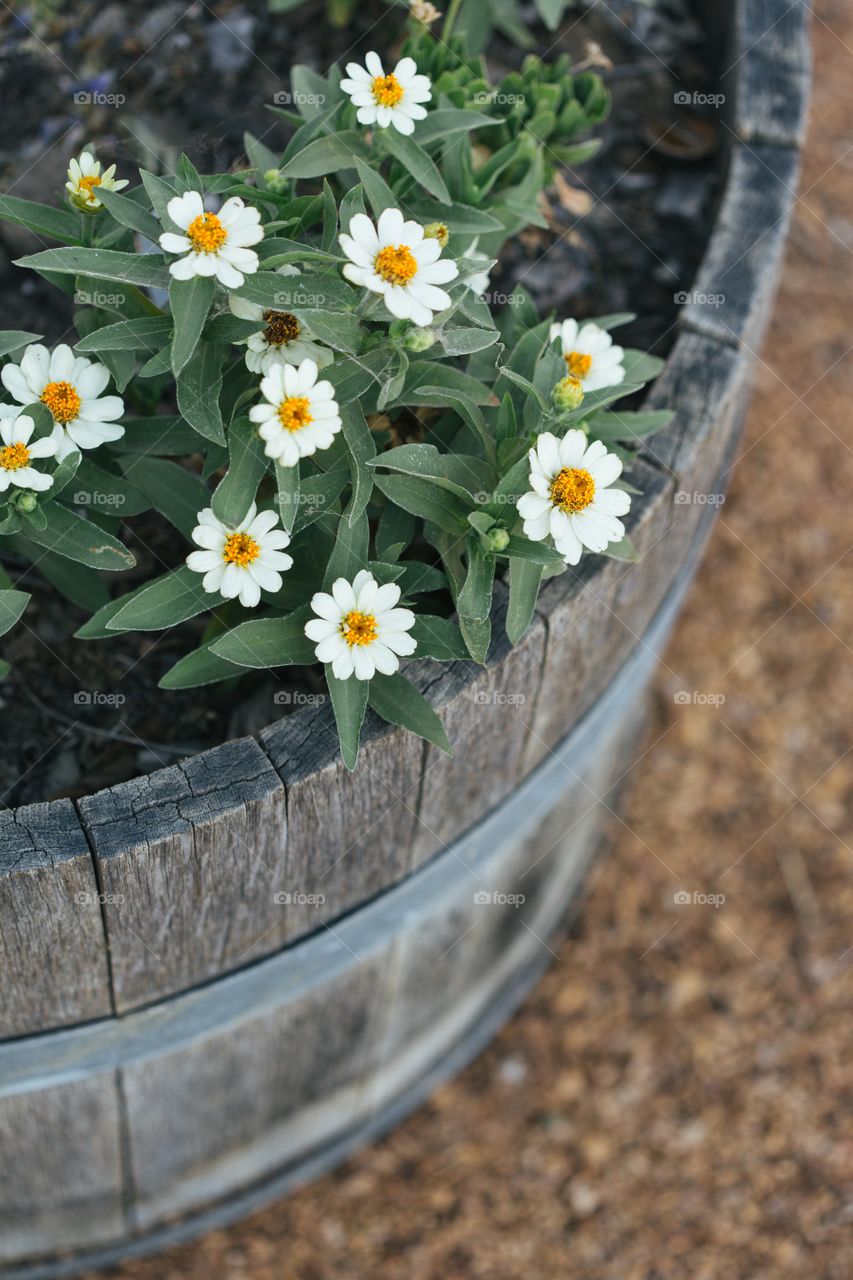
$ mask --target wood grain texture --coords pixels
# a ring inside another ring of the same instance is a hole
[[[111,1011],[106,953],[99,895],[89,846],[72,804],[67,799],[0,812],[0,1039],[109,1015]]]
[[[106,1073],[29,1092],[0,1096],[0,1261],[8,1262],[35,1257],[55,1251],[91,1246],[125,1235],[119,1104],[114,1075]]]
[[[123,1070],[132,1178],[135,1191],[134,1219],[139,1229],[213,1199],[224,1183],[235,1190],[319,1146],[335,1132],[359,1121],[365,1076],[376,1062],[377,1030],[385,1005],[387,953],[382,949],[362,961],[354,953],[346,972],[291,999],[283,989],[278,1010],[237,1021],[178,1049],[132,1063]]]
[[[686,548],[677,545],[673,533],[673,479],[637,458],[629,474],[631,482],[643,492],[641,498],[635,498],[625,524],[641,556],[641,563],[632,565],[599,557],[583,557],[579,565],[547,583],[540,596],[538,611],[547,628],[542,674],[542,692],[531,720],[524,770],[529,770],[552,749],[595,701],[632,649],[637,646],[673,578]]]
[[[429,745],[426,751],[417,828],[414,834],[413,864],[417,866],[475,823],[501,800],[523,775],[525,750],[539,692],[545,635],[544,623],[536,616],[524,637],[513,649],[504,633],[508,593],[501,583],[496,586],[492,616],[492,640],[486,664],[482,667],[466,662],[446,664],[435,679],[425,671],[421,687],[440,715],[453,751],[452,757]]]
[[[269,761],[255,741],[241,738],[173,766],[80,800],[80,811],[95,854],[103,892],[116,1005],[119,1012],[163,997],[255,960],[280,946],[285,936],[284,917],[276,896],[286,890],[286,823],[284,789]]]
[[[734,52],[724,84],[734,83],[735,101],[735,127],[740,138],[751,145],[763,143],[799,148],[805,143],[811,66],[808,32],[811,8],[809,0],[750,0],[736,7]]]
[[[769,316],[799,174],[799,153],[789,148],[758,144],[748,147],[737,142],[733,147],[725,193],[712,236],[690,294],[691,300],[682,308],[681,321],[687,327],[725,343],[744,346],[755,355],[760,346]]]
[[[289,838],[287,884],[290,900],[282,904],[283,934],[289,941],[314,929],[392,885],[411,869],[411,849],[417,809],[424,745],[419,738],[392,728],[370,713],[366,716],[357,770],[350,773],[342,763],[331,705],[324,704],[283,720],[261,732],[261,742],[287,789]]]

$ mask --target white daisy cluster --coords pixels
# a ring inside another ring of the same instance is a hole
[[[442,247],[437,238],[425,237],[423,225],[411,220],[406,220],[399,209],[390,208],[383,211],[376,226],[366,214],[357,214],[350,221],[349,234],[341,233],[339,242],[349,261],[343,268],[343,275],[353,283],[381,296],[388,311],[396,318],[408,320],[419,326],[430,325],[435,313],[445,311],[451,304],[451,297],[439,286],[455,280],[459,272],[455,262],[441,258]]]
[[[118,395],[102,395],[110,380],[109,370],[102,364],[74,354],[70,346],[61,343],[51,352],[40,343],[28,346],[19,364],[7,363],[0,372],[4,387],[19,404],[14,406],[0,404],[0,419],[17,418],[20,412],[19,406],[28,406],[41,401],[50,411],[56,425],[57,456],[60,460],[75,449],[86,450],[120,439],[125,429],[116,421],[124,415],[124,403]]]
[[[190,569],[204,575],[202,584],[205,591],[229,599],[237,598],[244,607],[254,607],[259,603],[262,590],[275,594],[283,587],[281,573],[291,568],[294,559],[283,550],[289,545],[290,537],[283,529],[276,528],[279,519],[273,510],[258,512],[253,502],[244,518],[235,528],[224,525],[209,507],[198,513],[198,524],[192,533],[192,539],[200,549],[189,554],[186,563]]]
[[[525,536],[534,541],[543,541],[550,536],[556,548],[570,566],[578,563],[584,548],[599,553],[625,536],[625,528],[620,518],[631,508],[629,493],[611,487],[622,472],[622,461],[599,441],[588,442],[584,431],[570,429],[561,440],[548,431],[540,435],[529,453],[531,490],[518,500],[517,508],[522,518]]]
[[[37,492],[44,492],[53,485],[53,477],[32,466],[32,461],[56,456],[58,442],[56,432],[31,442],[35,427],[33,420],[25,415],[13,418],[6,418],[0,421],[0,493],[4,493],[12,486]]]
[[[332,583],[331,594],[321,592],[314,595],[311,604],[315,617],[305,625],[305,634],[316,646],[315,655],[318,661],[331,664],[334,677],[344,680],[352,676],[361,681],[370,680],[375,674],[392,675],[399,669],[399,657],[413,655],[418,644],[409,633],[416,621],[413,611],[397,607],[401,594],[400,587],[393,583],[380,585],[369,570],[361,570],[350,583],[343,576]]]
[[[581,325],[573,318],[551,325],[549,341],[559,340],[568,375],[579,380],[585,393],[621,384],[625,378],[625,370],[622,363],[625,352],[620,346],[614,345],[611,334],[591,321]]]
[[[331,382],[317,380],[318,366],[312,359],[304,359],[297,368],[288,364],[274,364],[259,384],[263,402],[250,408],[249,417],[258,427],[258,433],[265,443],[264,453],[286,467],[295,467],[302,458],[329,447],[343,425]]]
[[[259,264],[258,254],[250,247],[260,242],[264,234],[258,210],[245,204],[240,197],[230,197],[216,214],[205,209],[201,195],[194,190],[169,200],[167,207],[168,216],[182,234],[167,231],[159,236],[160,247],[167,253],[181,255],[169,265],[170,274],[177,280],[188,280],[196,276],[214,277],[227,288],[236,289],[243,285],[245,276],[257,272]]]
[[[87,213],[95,213],[103,207],[103,203],[98,197],[98,190],[120,191],[128,186],[128,179],[115,180],[116,165],[112,165],[102,172],[100,163],[89,152],[85,151],[79,157],[71,160],[68,167],[66,186],[71,202],[80,210]]]

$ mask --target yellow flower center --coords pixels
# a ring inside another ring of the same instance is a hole
[[[30,457],[29,449],[22,443],[15,443],[0,450],[0,468],[9,471],[16,471],[28,465]]]
[[[581,512],[593,502],[595,494],[595,482],[589,471],[582,468],[563,468],[552,481],[550,492],[553,504],[569,514]]]
[[[77,417],[80,411],[82,402],[79,394],[73,385],[65,380],[47,383],[39,399],[46,405],[57,422],[66,425]]]
[[[291,432],[295,432],[309,425],[313,420],[313,416],[310,411],[310,402],[308,397],[304,396],[288,397],[278,406],[278,417],[283,428]]]
[[[355,645],[365,646],[370,644],[377,639],[378,631],[376,619],[374,615],[362,613],[358,611],[351,611],[341,621],[340,630],[350,648]]]
[[[216,253],[223,245],[227,239],[228,234],[217,215],[206,211],[191,221],[186,233],[195,251],[207,253]]]
[[[418,269],[417,261],[408,246],[407,245],[388,246],[380,250],[374,261],[374,269],[381,278],[392,285],[405,285],[414,277]]]
[[[78,186],[84,194],[87,201],[94,202],[97,200],[92,189],[102,184],[102,180],[100,176],[94,175],[90,175],[81,178]]]
[[[266,327],[263,335],[270,346],[279,346],[284,345],[298,338],[301,331],[301,327],[295,316],[290,313],[271,310],[266,310],[263,316]]]
[[[259,544],[245,532],[237,532],[228,536],[223,547],[223,558],[226,563],[235,564],[241,567],[246,567],[257,559],[261,552]]]
[[[569,374],[577,378],[582,379],[588,374],[592,366],[592,356],[576,351],[572,351],[564,355]]]
[[[383,76],[378,76],[373,79],[371,87],[374,99],[378,106],[394,107],[404,98],[404,89],[400,84],[395,75],[390,73]]]

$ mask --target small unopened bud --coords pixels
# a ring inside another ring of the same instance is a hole
[[[410,10],[410,14],[413,19],[428,27],[443,15],[429,0],[412,0]]]
[[[31,513],[38,507],[38,499],[34,493],[27,491],[21,491],[16,498],[16,506],[19,511],[25,514]]]
[[[100,211],[102,207],[100,203],[93,207],[87,197],[79,195],[76,193],[67,193],[69,202],[78,211],[91,216],[96,216]]]
[[[264,172],[264,181],[268,189],[274,193],[280,194],[286,189],[287,181],[283,176],[279,169],[272,168]]]
[[[449,240],[449,232],[447,226],[440,222],[434,222],[427,224],[424,228],[424,237],[430,239],[436,239],[439,243],[442,249],[446,248]]]
[[[414,353],[424,352],[434,345],[437,339],[436,332],[430,328],[412,327],[402,338],[402,346],[407,350]]]
[[[581,380],[571,375],[567,375],[557,383],[553,389],[552,396],[555,406],[564,410],[575,410],[580,406],[584,398],[584,393]]]
[[[485,535],[490,548],[495,552],[502,552],[508,546],[509,542],[510,536],[507,530],[499,526],[495,526]]]

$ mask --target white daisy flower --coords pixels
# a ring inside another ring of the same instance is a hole
[[[296,367],[289,364],[274,364],[262,379],[260,389],[265,401],[250,408],[249,417],[258,427],[258,433],[265,442],[265,454],[275,459],[284,467],[296,466],[301,458],[329,447],[343,425],[331,382],[317,381],[318,367],[313,359],[305,359]]]
[[[96,193],[97,188],[119,191],[128,186],[128,180],[115,180],[114,176],[116,168],[113,164],[101,173],[101,163],[85,150],[79,157],[71,159],[67,172],[66,188],[72,201],[76,207],[86,212],[97,212],[103,205]]]
[[[6,364],[0,372],[0,379],[19,405],[27,406],[39,401],[47,406],[59,428],[57,456],[60,460],[75,449],[86,450],[122,438],[125,429],[116,422],[124,413],[124,401],[117,395],[101,396],[110,379],[109,370],[102,364],[76,355],[67,344],[59,344],[52,353],[40,343],[28,346],[19,364]],[[14,418],[19,413],[18,406],[0,405],[0,418]]]
[[[624,350],[619,346],[614,345],[610,333],[590,321],[582,326],[573,318],[551,325],[549,340],[560,339],[562,352],[569,374],[581,380],[585,394],[596,390],[621,384],[625,378],[625,370],[622,365]]]
[[[331,594],[318,593],[313,596],[311,606],[316,616],[305,625],[305,634],[312,641],[317,642],[315,653],[319,662],[331,663],[333,673],[339,680],[354,676],[359,680],[370,680],[377,672],[387,675],[395,674],[399,667],[399,656],[410,656],[418,644],[408,633],[415,624],[415,614],[408,609],[396,607],[401,595],[400,587],[393,583],[380,585],[369,570],[361,570],[351,584],[343,577],[333,582]]]
[[[53,485],[53,477],[38,471],[31,464],[32,460],[56,456],[58,444],[57,432],[30,443],[35,426],[33,420],[25,415],[13,418],[5,418],[0,423],[0,492],[5,492],[11,485],[39,492],[45,491]]]
[[[259,330],[247,339],[246,366],[251,372],[265,374],[276,364],[299,364],[306,359],[313,359],[320,369],[333,361],[333,353],[310,338],[300,321],[290,312],[267,308],[231,293],[228,300],[230,311],[236,318],[259,322]],[[278,273],[285,276],[301,275],[297,268],[286,265],[278,269]]]
[[[224,203],[218,214],[205,211],[200,193],[190,191],[169,201],[167,207],[168,216],[185,234],[165,232],[159,238],[160,247],[167,253],[185,255],[170,263],[169,270],[174,279],[187,280],[197,276],[214,276],[227,288],[239,288],[244,282],[244,276],[258,271],[259,261],[257,253],[248,247],[261,241],[264,234],[258,209],[245,204],[239,197],[232,197]]]
[[[428,113],[423,105],[432,98],[431,82],[427,75],[418,73],[416,62],[410,56],[400,60],[392,72],[386,74],[379,56],[374,50],[366,55],[364,67],[352,61],[346,68],[348,78],[341,81],[341,87],[349,96],[357,109],[357,118],[360,123],[385,128],[392,126],[404,135],[411,135],[415,128],[415,121],[424,119]]]
[[[192,533],[192,540],[202,549],[189,553],[185,563],[191,570],[204,574],[202,585],[206,592],[219,594],[226,599],[238,597],[242,606],[253,607],[258,604],[262,590],[276,594],[282,587],[281,572],[291,568],[294,559],[283,551],[290,543],[289,535],[282,529],[273,527],[278,523],[277,513],[269,509],[258,514],[253,502],[245,517],[237,527],[231,528],[222,523],[210,508],[200,511],[197,516],[199,523]]]
[[[406,221],[399,209],[387,209],[381,214],[376,227],[366,214],[356,214],[350,221],[349,234],[340,234],[339,244],[350,261],[343,268],[343,274],[350,281],[382,296],[388,311],[397,318],[410,320],[421,327],[431,324],[435,313],[447,309],[451,303],[449,295],[437,286],[454,280],[459,273],[455,261],[440,260],[441,246],[437,238],[424,238],[424,227],[413,221]]]
[[[541,434],[529,453],[531,490],[518,500],[517,508],[523,519],[525,536],[534,541],[544,541],[549,535],[568,565],[578,564],[584,547],[593,552],[603,552],[610,543],[619,542],[626,534],[621,518],[630,508],[630,495],[623,491],[609,488],[622,472],[622,461],[599,441],[588,442],[584,432],[573,429],[560,439],[548,432]]]

